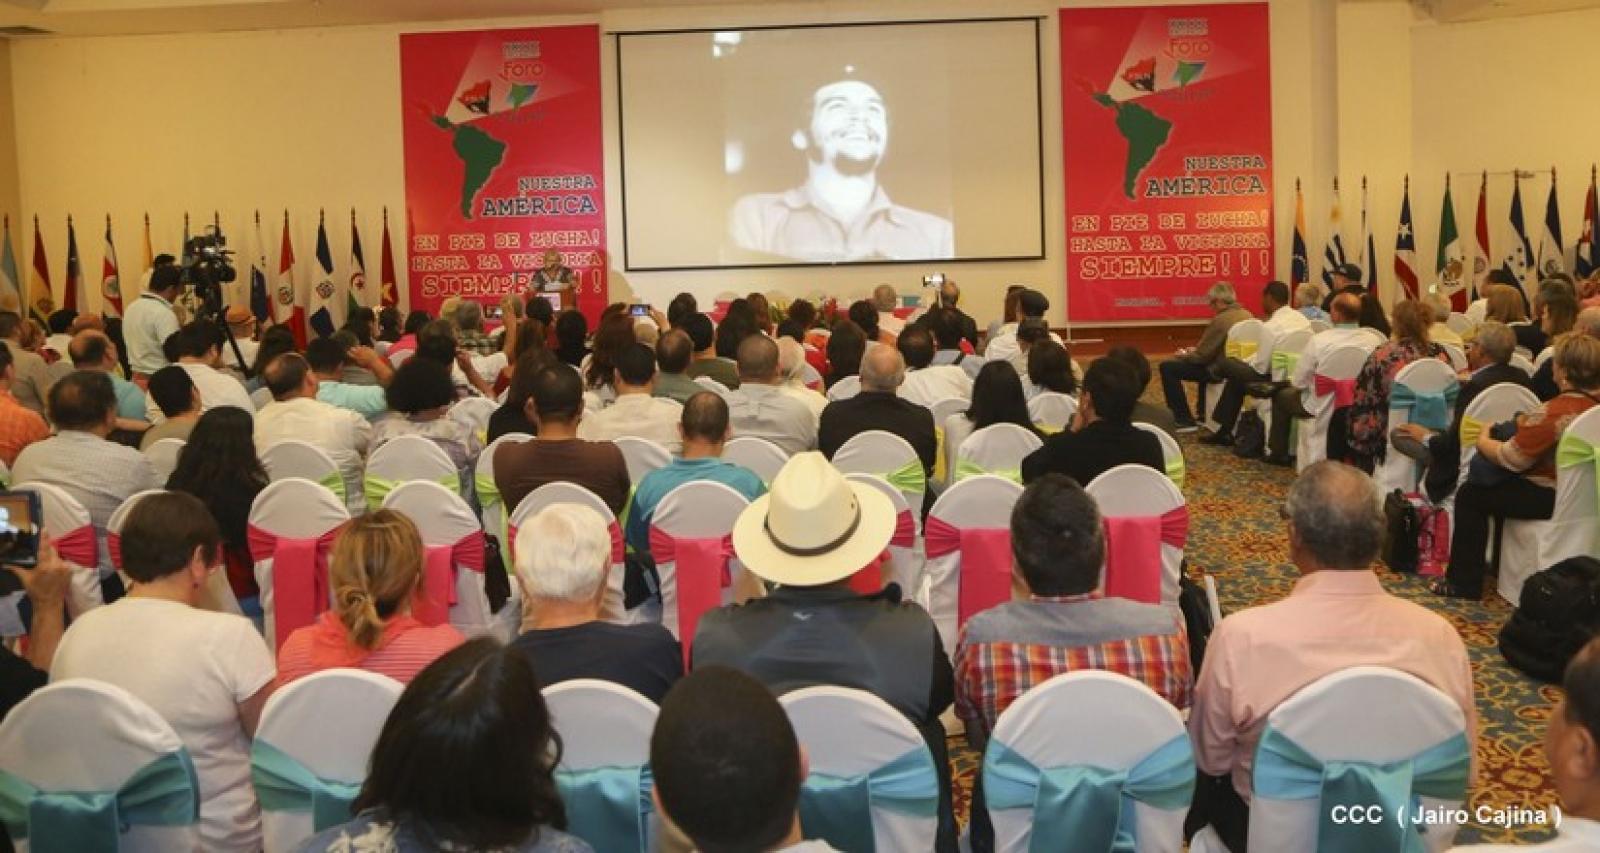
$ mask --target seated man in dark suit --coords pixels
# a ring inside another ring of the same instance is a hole
[[[931,476],[936,459],[937,443],[932,415],[928,409],[898,397],[897,390],[905,379],[906,367],[902,356],[893,346],[868,347],[860,367],[861,392],[853,398],[831,402],[822,411],[818,435],[818,448],[829,460],[851,438],[859,433],[871,430],[887,431],[903,438],[913,447],[922,463],[925,474]]]
[[[1164,472],[1164,457],[1159,438],[1132,425],[1131,416],[1141,391],[1136,370],[1124,361],[1103,357],[1092,363],[1086,373],[1078,412],[1069,428],[1048,437],[1043,446],[1023,459],[1021,469],[1025,485],[1048,473],[1064,473],[1086,486],[1098,475],[1115,466],[1127,463],[1143,464]]]
[[[1459,474],[1461,445],[1459,433],[1464,412],[1479,393],[1496,384],[1507,382],[1530,388],[1529,376],[1509,363],[1515,350],[1516,338],[1510,327],[1493,321],[1479,325],[1467,349],[1469,375],[1460,384],[1451,425],[1445,432],[1435,433],[1418,424],[1410,423],[1397,426],[1394,431],[1393,442],[1396,449],[1428,465],[1424,483],[1429,499],[1435,502],[1442,501],[1454,491]]]

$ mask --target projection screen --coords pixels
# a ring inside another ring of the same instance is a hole
[[[954,260],[1036,259],[1044,256],[1038,19],[1027,18],[630,33],[616,35],[626,270],[654,270]]]

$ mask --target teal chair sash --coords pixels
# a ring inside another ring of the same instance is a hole
[[[1470,765],[1469,742],[1461,732],[1409,759],[1381,764],[1338,760],[1324,762],[1269,725],[1256,748],[1253,776],[1254,797],[1281,800],[1320,800],[1316,850],[1326,853],[1358,853],[1381,850],[1420,853],[1424,848],[1419,834],[1411,823],[1421,795],[1450,801],[1465,799]],[[1334,813],[1344,814],[1339,806],[1366,808],[1373,805],[1382,808],[1382,821],[1374,822],[1335,821]]]
[[[115,792],[43,792],[9,772],[0,769],[0,822],[4,823],[13,840],[30,839],[30,849],[39,853],[116,853],[121,833],[131,826],[185,826],[197,823],[199,816],[198,778],[188,752],[182,748],[159,758],[137,771]]]
[[[916,817],[937,817],[939,793],[936,770],[927,748],[921,745],[868,773],[850,777],[842,777],[812,772],[802,786],[799,810],[804,834],[808,838],[822,838],[838,850],[871,852],[876,848],[871,810],[876,807]]]
[[[1063,849],[1066,839],[1076,839],[1070,850],[1115,853],[1134,853],[1138,848],[1133,800],[1167,811],[1186,809],[1192,800],[1196,777],[1192,751],[1187,734],[1181,734],[1157,748],[1129,769],[1113,770],[1085,765],[1039,768],[1005,744],[992,739],[985,753],[983,772],[984,797],[990,810],[1032,809],[1032,822],[1029,853]]]
[[[558,788],[565,805],[569,831],[590,844],[596,851],[636,851],[647,853],[649,840],[649,816],[653,809],[651,796],[653,780],[648,766],[632,767],[601,767],[582,770],[558,769],[555,774]]]
[[[1390,408],[1409,409],[1409,421],[1436,431],[1443,431],[1449,428],[1453,407],[1458,395],[1458,386],[1454,383],[1441,392],[1419,392],[1402,383],[1394,382],[1391,390]]]
[[[903,466],[883,475],[885,480],[900,492],[923,493],[927,491],[927,477],[920,459],[913,459]]]
[[[300,762],[268,743],[256,739],[252,748],[252,780],[264,811],[311,812],[313,819],[313,831],[318,832],[351,820],[351,806],[361,787],[360,783],[347,783],[318,777]]]

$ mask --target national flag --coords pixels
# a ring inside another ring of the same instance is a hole
[[[369,298],[366,286],[364,254],[357,225],[355,212],[352,208],[351,215],[352,234],[351,239],[351,268],[347,291],[347,319],[354,314],[356,310],[366,305]]]
[[[1463,252],[1456,224],[1449,176],[1447,173],[1441,217],[1441,229],[1436,257],[1436,281],[1441,293],[1449,297],[1453,310],[1460,311],[1466,308]]]
[[[1402,208],[1396,240],[1394,262],[1394,272],[1402,291],[1401,298],[1414,299],[1418,294],[1418,275],[1416,269],[1415,240],[1409,197],[1409,178],[1407,177],[1404,185]]]
[[[1473,252],[1472,265],[1473,272],[1472,297],[1475,300],[1481,297],[1487,278],[1490,267],[1490,252],[1486,189],[1487,175],[1486,170],[1482,176],[1477,204],[1475,224],[1475,241],[1472,248]]]
[[[1362,271],[1366,288],[1376,294],[1378,285],[1376,249],[1369,213],[1367,180],[1363,175],[1362,184],[1362,206],[1361,211],[1362,241],[1360,258],[1358,263]]]
[[[9,214],[3,218],[4,227],[3,234],[4,245],[0,252],[0,309],[20,313],[22,304],[21,283],[14,253],[9,225]]]
[[[1337,179],[1334,180],[1333,199],[1330,211],[1328,228],[1323,257],[1323,266],[1322,277],[1324,284],[1331,288],[1333,272],[1338,267],[1346,263],[1346,256],[1341,233],[1342,229],[1341,206]]]
[[[85,282],[76,241],[74,223],[70,214],[67,219],[68,231],[68,244],[62,309],[75,311],[82,305],[86,306]]]
[[[265,324],[271,317],[271,300],[269,296],[267,284],[267,274],[268,266],[265,242],[261,234],[259,209],[254,215],[255,227],[255,240],[256,256],[252,258],[250,272],[250,310],[259,323]]]
[[[380,266],[380,307],[389,307],[396,306],[398,301],[397,284],[394,259],[386,208],[384,208]]]
[[[1509,220],[1514,236],[1512,248],[1502,263],[1502,268],[1516,280],[1523,293],[1525,307],[1528,303],[1526,278],[1534,258],[1532,247],[1526,232],[1525,223],[1520,196],[1520,174],[1514,174],[1514,188],[1509,215]]]
[[[1564,253],[1565,249],[1561,233],[1555,169],[1552,169],[1550,190],[1547,199],[1544,227],[1537,257],[1537,272],[1540,279],[1565,271]]]
[[[332,336],[336,328],[333,312],[333,306],[336,289],[333,279],[333,264],[323,216],[319,215],[319,222],[315,254],[316,264],[312,272],[312,284],[309,299],[309,321],[311,329],[320,337]]]
[[[118,317],[122,316],[123,306],[119,272],[112,234],[111,220],[108,213],[106,220],[105,242],[103,253],[101,292],[102,296],[102,314],[107,317]]]
[[[275,323],[288,326],[295,338],[297,348],[304,350],[306,342],[305,313],[298,297],[298,290],[295,283],[295,258],[290,235],[288,214],[285,210],[278,273],[275,283],[273,311]]]
[[[32,269],[28,290],[29,304],[28,309],[31,315],[42,324],[47,323],[48,317],[55,309],[44,242],[41,234],[38,217],[34,216],[35,238],[32,261]]]
[[[1600,247],[1596,246],[1596,224],[1600,219],[1600,199],[1597,199],[1596,172],[1594,167],[1591,167],[1591,182],[1584,205],[1582,231],[1575,250],[1574,271],[1577,278],[1588,279],[1600,272]]]
[[[1300,284],[1309,281],[1309,260],[1305,237],[1304,203],[1299,180],[1296,179],[1296,205],[1292,244],[1291,285],[1296,287]]]

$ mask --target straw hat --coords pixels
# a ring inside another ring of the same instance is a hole
[[[887,547],[895,529],[896,513],[889,499],[869,486],[850,482],[818,452],[805,452],[791,458],[771,483],[770,491],[750,504],[738,517],[731,537],[736,555],[749,571],[768,582],[796,586],[818,586],[842,580],[863,568]]]

